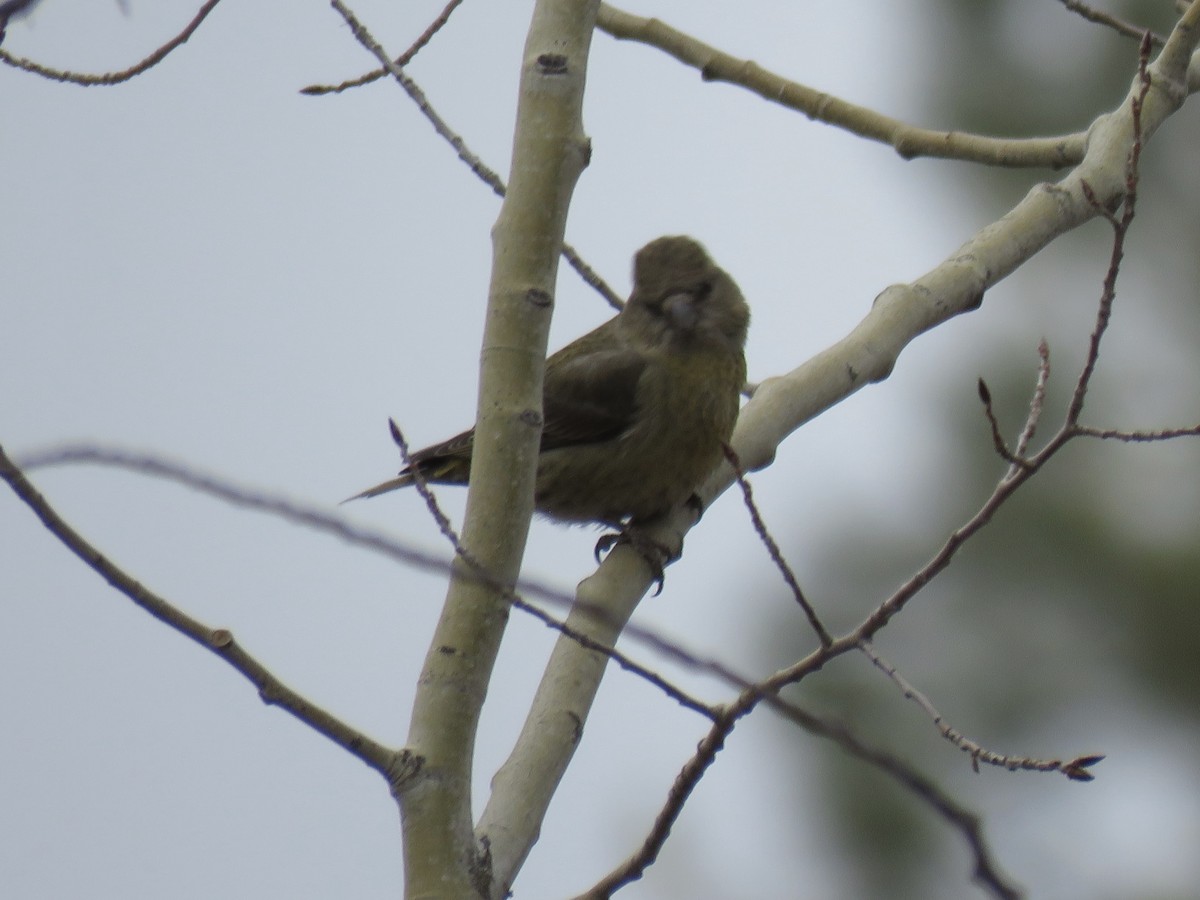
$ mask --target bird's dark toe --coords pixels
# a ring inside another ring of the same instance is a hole
[[[597,541],[594,550],[594,555],[597,563],[601,562],[603,558],[616,544],[621,543],[624,536],[623,532],[617,533],[610,533],[602,535]]]
[[[626,544],[639,553],[649,568],[656,587],[653,596],[660,594],[665,582],[664,567],[675,558],[667,546],[648,537],[644,532],[632,527],[623,527],[620,532],[602,535],[598,540],[595,549],[597,562],[601,561],[603,555],[619,544]]]

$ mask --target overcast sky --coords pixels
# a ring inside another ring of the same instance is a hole
[[[300,96],[301,87],[355,77],[373,64],[326,2],[222,3],[187,44],[154,69],[122,86],[81,88],[0,67],[0,442],[15,455],[78,440],[150,451],[325,509],[397,469],[385,421],[394,415],[416,445],[442,439],[470,424],[497,198],[458,161],[396,85],[386,81],[331,97]],[[12,496],[0,498],[0,885],[13,898],[396,897],[402,882],[397,811],[378,776],[280,711],[264,707],[234,671],[138,610],[67,553]],[[919,277],[1004,208],[982,212],[951,197],[955,177],[987,178],[958,164],[912,161],[725,85],[710,84],[656,50],[595,36],[584,113],[595,153],[576,190],[566,236],[622,294],[634,250],[661,233],[694,234],[740,284],[754,311],[747,354],[752,381],[787,371],[848,332],[886,285]],[[74,467],[36,473],[47,499],[116,562],[206,624],[225,627],[288,683],[384,742],[403,744],[413,689],[445,585],[333,540],[148,478]],[[949,383],[970,392],[992,335],[1021,329],[1031,349],[1053,318],[1035,298],[1005,285],[980,310],[918,340],[893,374],[795,435],[756,482],[767,520],[778,524],[800,566],[834,510],[902,522],[926,486],[905,476],[916,460],[936,463],[951,453],[927,426]],[[610,671],[575,761],[517,886],[518,898],[557,898],[587,887],[636,847],[705,725],[633,677]],[[937,56],[936,7],[923,2],[706,4],[645,0],[632,7],[792,78],[902,118],[916,116]],[[791,897],[840,895],[821,825],[782,805],[759,741],[772,724],[742,726],[695,796],[656,870],[622,897]],[[1000,858],[1038,897],[1085,898],[1119,881],[1183,893],[1200,880],[1196,803],[1178,803],[1170,754],[1086,805],[1065,791],[1054,810],[1055,829],[1098,828],[1101,838],[1054,859],[1037,856],[1020,809],[993,810]],[[714,504],[640,621],[747,672],[770,672],[750,622],[770,599],[746,588],[767,563],[735,495]],[[506,176],[528,3],[467,1],[409,70],[439,111],[487,163]],[[90,73],[124,68],[179,31],[199,2],[52,0],[8,29],[5,49],[50,65]],[[545,629],[515,615],[483,717],[476,805],[512,743],[553,640]],[[525,572],[567,590],[592,571],[593,532],[535,522]],[[396,494],[341,510],[346,517],[440,554],[446,551],[418,496]],[[362,1],[353,8],[394,56],[422,31],[443,3]],[[608,317],[611,309],[563,265],[550,345],[557,347]],[[647,658],[715,700],[729,689]],[[969,861],[961,855],[945,896],[966,896]],[[444,506],[458,520],[464,492],[444,490]],[[1063,14],[1046,27],[1081,28]]]

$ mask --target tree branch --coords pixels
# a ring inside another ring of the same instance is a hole
[[[86,86],[110,86],[127,81],[156,65],[172,52],[188,40],[220,0],[207,0],[188,24],[178,35],[161,46],[143,60],[124,70],[101,74],[87,74],[55,69],[21,57],[17,57],[0,48],[0,61],[11,66],[52,80]]]
[[[726,458],[733,470],[737,482],[742,491],[745,504],[750,515],[752,524],[755,530],[796,601],[802,610],[822,645],[828,646],[834,640],[819,617],[815,609],[803,592],[793,570],[784,557],[778,544],[770,533],[753,498],[753,491],[737,456],[731,447],[725,445]]]
[[[473,566],[459,557],[418,686],[409,734],[409,749],[423,761],[422,769],[401,797],[408,896],[494,894],[496,881],[487,867],[507,848],[493,840],[485,857],[476,849],[471,819],[471,778],[476,727],[508,612],[507,594],[516,580],[533,507],[533,490],[541,423],[542,376],[557,267],[570,197],[589,154],[581,123],[581,105],[597,0],[538,0],[525,49],[509,186],[493,233],[494,257],[481,360],[479,402],[462,546],[505,590],[498,591],[472,574]],[[332,3],[360,40],[400,82],[406,78],[339,0]]]
[[[243,675],[254,685],[265,703],[278,706],[341,747],[384,776],[395,791],[413,772],[413,760],[406,752],[394,750],[376,742],[286,686],[261,663],[238,644],[229,630],[212,628],[187,615],[160,595],[147,588],[106,557],[90,542],[63,520],[0,447],[0,477],[66,547],[112,586],[148,613],[168,626],[221,658]]]
[[[1078,163],[1083,157],[1087,137],[1085,132],[1048,138],[997,138],[952,131],[939,131],[916,127],[801,84],[786,79],[755,64],[723,52],[677,30],[656,19],[638,17],[603,2],[596,25],[616,39],[637,41],[652,46],[697,69],[703,80],[727,82],[745,88],[768,101],[805,114],[808,118],[838,127],[864,138],[889,145],[904,159],[923,157],[957,159],[1004,167],[1040,167],[1061,168]]]

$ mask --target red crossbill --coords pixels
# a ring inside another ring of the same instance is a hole
[[[542,432],[535,490],[535,509],[555,520],[570,522],[598,522],[620,527],[648,520],[693,497],[695,490],[720,462],[738,415],[740,390],[747,376],[743,352],[750,314],[742,294],[728,274],[714,264],[700,244],[685,236],[660,237],[639,250],[634,259],[632,294],[619,314],[547,358],[544,375]],[[398,476],[351,498],[375,496],[414,483],[414,470],[430,483],[467,484],[474,437],[473,430],[411,454],[408,465]]]

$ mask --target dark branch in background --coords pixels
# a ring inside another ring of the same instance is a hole
[[[220,0],[207,0],[189,23],[177,36],[161,46],[140,62],[125,70],[97,75],[84,74],[50,68],[26,59],[13,56],[0,48],[0,61],[17,68],[57,81],[85,86],[114,85],[131,79],[161,62],[168,54],[187,41]],[[0,32],[4,21],[0,16]]]
[[[946,740],[970,756],[974,770],[978,772],[980,762],[1014,771],[1019,770],[1047,772],[1060,771],[1072,780],[1091,781],[1095,777],[1086,769],[1104,759],[1104,755],[1096,754],[1081,756],[1069,761],[1005,755],[996,753],[971,740],[948,724],[926,696],[905,679],[896,668],[881,657],[870,642],[864,640],[858,647],[880,671],[885,673],[902,692],[906,698],[916,703],[930,718]]]
[[[778,544],[770,534],[753,497],[752,489],[747,479],[739,458],[731,446],[726,443],[723,447],[726,459],[733,469],[737,481],[743,493],[744,500],[751,517],[752,524],[773,561],[823,646],[829,646],[833,639],[821,621],[814,608],[805,596],[792,569],[783,556]]]
[[[448,21],[453,12],[464,0],[451,0],[442,11],[406,51],[394,60],[394,65],[399,68],[408,65],[417,54]],[[337,85],[311,85],[300,90],[301,95],[318,96],[333,93],[340,93],[346,90],[371,83],[389,74],[389,69],[381,67],[356,78],[345,81]]]
[[[1164,45],[1165,41],[1161,36],[1107,13],[1095,9],[1088,5],[1077,0],[1058,0],[1066,9],[1076,13],[1086,20],[1098,24],[1111,28],[1119,34],[1140,40],[1147,36],[1156,48]]]
[[[379,60],[383,68],[398,82],[441,137],[452,146],[461,160],[500,197],[505,197],[507,188],[502,178],[467,147],[461,136],[454,132],[431,105],[421,88],[392,59],[366,28],[340,0],[332,0],[331,5],[343,18],[360,44]],[[619,310],[623,305],[623,300],[579,255],[573,247],[564,242],[561,253],[585,282],[599,293],[614,308]],[[315,93],[310,87],[303,92]]]

